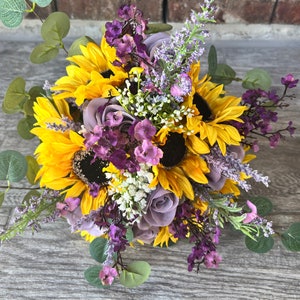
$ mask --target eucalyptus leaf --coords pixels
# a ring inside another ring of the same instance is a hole
[[[95,287],[102,288],[106,288],[109,286],[104,286],[101,281],[99,277],[99,274],[102,269],[102,266],[91,266],[84,272],[84,276],[85,278],[89,283],[90,284]]]
[[[267,90],[271,87],[272,80],[268,72],[264,70],[259,68],[255,68],[255,69],[250,70],[246,73],[244,78],[242,82],[242,86],[246,89],[257,89],[259,88],[263,90]]]
[[[120,275],[120,283],[126,287],[131,288],[139,286],[147,280],[149,276],[151,271],[151,267],[150,266],[147,262],[143,261],[136,261],[131,263],[127,266],[126,270],[123,270],[121,274]]]
[[[293,251],[300,251],[300,222],[298,222],[290,225],[290,226],[281,236],[281,240],[283,244],[288,250]]]
[[[27,178],[29,183],[33,185],[36,183],[35,179],[38,172],[40,168],[40,167],[35,158],[31,156],[26,156],[26,159],[28,167],[26,175]]]
[[[27,116],[27,117],[20,119],[18,123],[17,128],[18,133],[23,139],[28,140],[32,139],[36,136],[30,132],[36,122],[36,119],[32,116]]]
[[[70,47],[68,51],[68,56],[71,57],[71,56],[78,55],[82,54],[80,47],[80,45],[86,46],[89,42],[94,42],[95,44],[95,41],[91,38],[87,36],[82,36],[74,41]]]
[[[126,231],[126,238],[130,244],[130,241],[131,243],[134,237],[133,231],[132,228],[128,227]]]
[[[25,87],[26,83],[24,79],[21,77],[17,77],[10,83],[7,89],[2,106],[4,112],[7,113],[14,113],[22,110],[22,107],[24,103],[29,97],[29,96],[26,92]]]
[[[261,231],[259,235],[260,236],[254,236],[253,235],[254,239],[248,236],[245,236],[245,243],[247,248],[252,251],[258,253],[265,253],[269,251],[273,248],[274,243],[274,239],[270,236],[269,237],[265,237]]]
[[[13,150],[7,150],[0,152],[0,180],[7,180],[11,182],[17,182],[21,180],[26,176],[27,168],[27,163],[25,158],[22,154],[17,151]]]
[[[27,115],[32,116],[34,115],[33,106],[34,102],[38,96],[39,97],[42,96],[44,93],[44,91],[42,87],[40,86],[35,86],[31,88],[28,93],[30,97],[24,104],[23,107],[24,113]]]
[[[231,83],[236,77],[236,73],[231,67],[226,64],[217,64],[217,66],[213,75],[212,76],[212,81],[216,83],[227,85]]]
[[[0,209],[1,207],[2,206],[5,199],[5,195],[6,193],[2,191],[1,193],[0,191]]]
[[[211,45],[209,50],[208,57],[208,74],[211,76],[213,76],[215,73],[217,69],[217,53],[216,49],[214,45]]]
[[[35,2],[38,6],[43,7],[45,7],[49,5],[52,1],[53,0],[29,0],[34,3]]]
[[[39,191],[35,190],[30,190],[24,197],[22,203],[27,205],[32,198],[33,197],[40,197],[40,195],[41,195]]]
[[[34,48],[30,56],[31,63],[40,64],[50,61],[55,58],[58,54],[59,53],[59,49],[58,47],[48,43],[44,43],[40,44]]]
[[[66,14],[62,12],[54,12],[49,15],[43,24],[41,28],[41,34],[43,39],[49,44],[55,45],[56,46],[60,44],[61,44],[62,40],[68,33],[70,29],[70,20],[67,14]]]
[[[23,19],[23,16],[26,9],[26,4],[24,0],[1,0],[0,3],[0,19],[6,27],[13,28],[18,27],[21,23]]]
[[[263,217],[271,213],[272,209],[273,209],[273,205],[271,201],[267,198],[265,197],[257,196],[255,197],[250,197],[250,200],[257,208],[258,215]]]
[[[106,260],[107,256],[108,243],[107,239],[99,237],[98,237],[91,242],[89,249],[91,255],[93,259],[95,259],[97,262],[102,263]]]
[[[151,34],[155,33],[169,31],[173,29],[172,25],[164,23],[151,23],[147,25],[146,34]]]

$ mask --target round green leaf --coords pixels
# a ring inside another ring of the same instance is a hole
[[[214,73],[212,77],[212,81],[216,83],[218,83],[226,85],[230,84],[235,78],[236,76],[236,72],[229,66],[225,64],[217,64],[217,66]]]
[[[28,167],[27,171],[26,176],[30,184],[34,185],[36,183],[35,180],[37,174],[40,168],[40,167],[35,158],[31,156],[26,156],[26,159]]]
[[[36,119],[32,116],[27,116],[27,117],[20,119],[18,123],[17,128],[18,133],[23,139],[28,140],[32,139],[36,136],[30,132],[36,122]]]
[[[0,3],[0,19],[6,27],[12,28],[16,27],[20,25],[23,19],[23,15],[25,10],[26,10],[26,4],[24,0],[1,0]]]
[[[133,231],[132,228],[128,227],[126,231],[126,238],[130,244],[130,241],[131,243],[134,237]]]
[[[34,3],[35,2],[38,6],[43,7],[45,7],[49,5],[52,1],[53,0],[29,0]]]
[[[99,274],[102,268],[102,266],[91,266],[84,272],[84,276],[87,281],[93,286],[100,288],[106,288],[109,286],[106,286],[102,285],[102,283],[99,277]]]
[[[245,74],[245,78],[243,79],[242,86],[246,89],[256,89],[261,88],[259,89],[267,90],[270,88],[272,80],[268,72],[264,70],[259,68],[255,68],[255,69],[250,70]]]
[[[13,150],[7,150],[0,153],[0,180],[7,180],[11,182],[17,182],[21,180],[25,177],[27,170],[27,163],[25,158],[22,154],[17,151]]]
[[[40,44],[34,48],[30,56],[30,59],[32,63],[39,64],[47,62],[53,59],[57,56],[59,52],[59,48],[58,47],[48,43],[44,43]]]
[[[126,287],[131,288],[136,287],[140,285],[146,281],[150,275],[151,269],[150,265],[146,262],[142,261],[137,261],[130,263],[127,267],[127,269],[122,271],[120,275],[120,283]]]
[[[147,25],[146,33],[148,34],[152,34],[155,33],[169,31],[173,29],[172,25],[164,23],[151,23]]]
[[[56,45],[60,44],[63,38],[68,34],[70,27],[70,20],[66,13],[60,12],[54,12],[49,15],[43,24],[41,28],[41,34],[43,39],[50,44],[55,45]]]
[[[245,236],[245,243],[247,248],[252,251],[258,253],[265,253],[269,251],[273,248],[274,243],[274,239],[270,236],[269,237],[265,237],[261,231],[258,237],[257,236],[253,237],[257,240],[254,240],[248,236]]]
[[[298,222],[290,225],[290,226],[281,236],[281,240],[283,244],[288,250],[293,251],[300,251],[300,222]]]
[[[107,239],[99,237],[98,237],[91,242],[89,249],[91,255],[93,259],[95,259],[97,262],[102,263],[106,260],[107,256],[108,243]]]
[[[68,52],[68,56],[70,57],[75,55],[79,55],[83,53],[81,51],[80,49],[80,45],[86,46],[89,42],[93,42],[95,43],[93,39],[87,36],[82,36],[74,41],[70,47]]]
[[[25,88],[26,83],[24,79],[21,77],[16,77],[10,84],[6,92],[4,100],[2,106],[4,112],[7,113],[13,113],[17,112],[21,110],[24,102],[25,101],[29,98],[29,95],[26,93]]]
[[[259,196],[255,197],[250,197],[250,201],[257,207],[258,215],[261,216],[265,216],[271,213],[272,209],[273,209],[273,205],[271,201],[268,198],[264,197]]]

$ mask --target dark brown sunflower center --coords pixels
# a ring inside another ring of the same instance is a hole
[[[73,170],[76,175],[84,182],[87,184],[91,183],[89,184],[95,183],[101,186],[106,184],[108,181],[105,174],[102,169],[107,166],[107,162],[97,158],[94,161],[94,157],[91,152],[85,151],[79,151],[75,153],[73,160]]]
[[[212,117],[212,112],[209,106],[205,100],[197,93],[195,93],[193,99],[193,104],[195,104],[198,110],[203,117],[203,121],[207,121],[211,119]]]
[[[167,167],[171,167],[177,165],[183,158],[185,154],[186,150],[185,141],[184,137],[180,134],[175,132],[171,132],[173,133],[170,133],[166,142],[165,145],[159,147],[163,152],[163,156],[161,160],[160,161],[163,166]]]
[[[101,75],[105,78],[111,78],[109,77],[115,74],[110,70],[106,70],[108,71],[101,72]]]

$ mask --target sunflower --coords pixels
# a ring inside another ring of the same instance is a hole
[[[209,146],[213,146],[217,143],[224,156],[226,153],[226,145],[239,145],[242,138],[236,128],[228,124],[229,121],[234,121],[241,122],[243,121],[239,118],[247,108],[240,105],[241,99],[234,96],[227,96],[223,89],[223,85],[219,85],[211,82],[206,75],[199,81],[200,63],[193,65],[189,74],[192,80],[192,91],[186,98],[182,105],[194,110],[194,114],[187,117],[186,126],[189,132],[193,131],[193,135],[187,136],[187,140],[193,139],[193,141],[187,143],[192,152],[197,150],[192,146],[197,138],[198,139],[204,142]]]
[[[113,62],[117,59],[116,54],[116,50],[108,45],[105,39],[103,38],[100,46],[90,41],[86,46],[81,45],[80,48],[83,55],[75,55],[66,59],[72,63],[66,67],[67,76],[62,77],[56,81],[56,85],[51,89],[54,91],[58,91],[58,94],[53,95],[53,99],[61,99],[74,98],[77,105],[80,106],[86,99],[89,100],[100,97],[108,97],[115,96],[119,94],[116,87],[120,86],[128,76],[122,67],[113,65]]]
[[[92,183],[99,184],[100,187],[106,181],[102,168],[105,164],[102,160],[97,160],[91,164],[93,157],[86,149],[84,145],[84,138],[74,131],[69,129],[67,130],[60,130],[54,127],[48,127],[50,120],[55,122],[55,124],[61,124],[61,117],[63,112],[68,113],[67,103],[63,100],[56,100],[57,105],[56,107],[46,98],[39,98],[34,105],[34,111],[37,122],[31,132],[37,136],[41,142],[36,149],[35,153],[38,163],[41,167],[35,179],[40,181],[40,186],[60,191],[65,194],[65,198],[72,197],[81,197],[81,209],[83,214],[88,214],[91,210],[95,210],[104,204],[107,195],[107,191],[104,184],[100,189],[96,197],[92,197],[90,188]]]

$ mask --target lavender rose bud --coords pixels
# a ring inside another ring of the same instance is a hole
[[[129,126],[134,122],[135,118],[128,114],[115,98],[109,99],[97,98],[90,101],[84,106],[83,111],[83,124],[87,130],[92,131],[96,125],[100,125],[117,126],[119,125],[120,130],[126,132]]]
[[[168,43],[170,40],[170,35],[166,33],[162,32],[157,33],[153,34],[152,34],[147,37],[143,42],[145,44],[147,48],[147,52],[150,57],[150,59],[153,59],[154,55],[154,53],[157,47],[161,46],[163,42]]]
[[[147,197],[148,204],[146,214],[142,216],[141,220],[138,224],[139,229],[146,230],[152,227],[156,227],[167,226],[173,221],[179,201],[179,199],[176,195],[169,191],[164,189],[160,185]]]
[[[210,168],[210,173],[206,174],[206,176],[208,179],[208,184],[211,189],[216,190],[221,190],[223,187],[227,178],[226,177],[222,175],[222,170],[216,166],[212,164],[208,164],[209,170]],[[238,159],[242,161],[245,155],[245,152],[242,146],[229,146],[228,149],[228,154],[232,155],[235,159]]]
[[[132,229],[133,229],[133,232],[135,239],[140,240],[147,244],[151,244],[155,238],[159,231],[159,227],[150,227],[149,229],[143,230],[142,230],[137,227],[139,226],[135,224]]]

